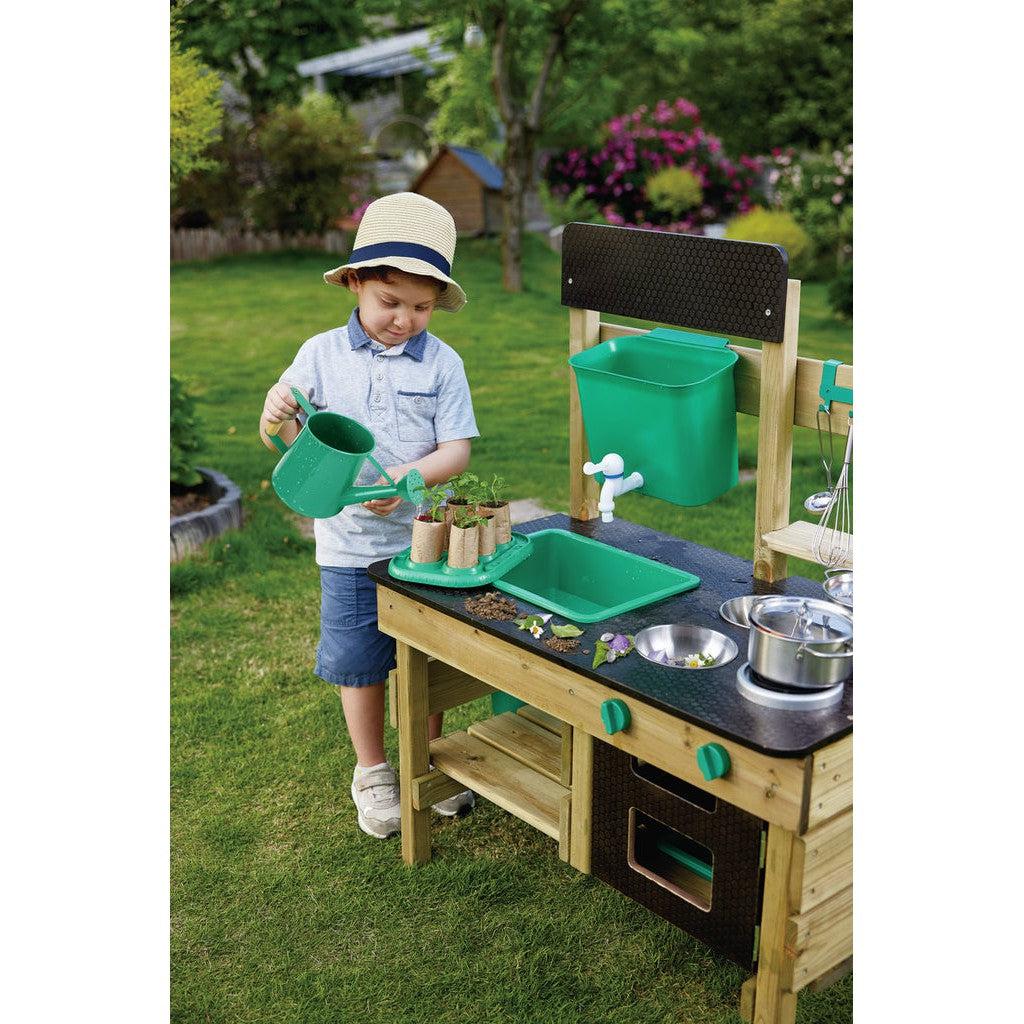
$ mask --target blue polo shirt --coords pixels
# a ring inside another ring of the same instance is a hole
[[[377,443],[373,455],[385,467],[412,462],[432,452],[441,442],[479,437],[462,360],[452,348],[425,330],[397,346],[387,347],[371,339],[360,325],[357,307],[346,325],[307,339],[279,380],[305,392],[314,408],[336,412],[355,420],[371,431]],[[388,557],[409,546],[415,507],[405,501],[387,517],[377,516],[358,504],[346,507],[335,518],[314,520],[317,563],[322,566],[363,567],[378,559]],[[367,460],[355,482],[359,485],[374,485],[380,473]]]

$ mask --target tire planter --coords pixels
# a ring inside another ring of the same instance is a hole
[[[241,492],[237,485],[225,475],[209,468],[196,467],[204,479],[209,494],[217,500],[207,508],[170,518],[170,562],[175,562],[227,530],[240,527],[243,523],[242,500]]]

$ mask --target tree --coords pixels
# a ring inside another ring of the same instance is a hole
[[[295,68],[298,62],[357,45],[365,31],[358,5],[331,0],[172,0],[172,18],[185,45],[196,48],[206,63],[232,79],[249,100],[251,111],[257,117],[278,104],[298,101],[304,82]]]
[[[353,198],[363,194],[366,159],[363,153],[364,138],[359,126],[330,95],[309,92],[295,107],[278,106],[265,120],[257,131],[256,139],[261,156],[261,180],[251,195],[253,214],[259,226],[286,232],[324,230],[354,205]]]
[[[839,148],[852,141],[852,0],[690,0],[692,26],[702,39],[689,53],[685,94],[700,106],[707,124],[720,135],[729,149],[763,154],[780,145],[816,151],[822,143]]]
[[[201,63],[195,50],[184,49],[172,36],[170,58],[170,175],[172,191],[179,182],[194,170],[214,167],[216,162],[203,155],[219,137],[221,110],[218,94],[220,86],[220,78]]]

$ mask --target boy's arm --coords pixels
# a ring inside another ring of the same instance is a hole
[[[471,441],[466,438],[438,443],[437,449],[420,459],[401,467],[402,476],[414,467],[421,473],[427,486],[439,484],[464,471],[469,465],[471,450]]]
[[[464,471],[469,464],[471,451],[471,441],[467,439],[458,439],[439,443],[437,449],[420,459],[409,463],[387,468],[390,475],[397,481],[414,468],[420,472],[427,486],[432,486],[446,481],[452,476]],[[362,506],[379,515],[386,516],[395,510],[403,499],[396,497],[364,502]],[[382,476],[377,483],[387,483]]]

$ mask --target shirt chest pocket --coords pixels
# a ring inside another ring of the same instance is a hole
[[[419,392],[398,390],[397,395],[397,416],[398,436],[401,441],[414,442],[434,441],[436,436],[434,422],[437,409],[438,392]]]

